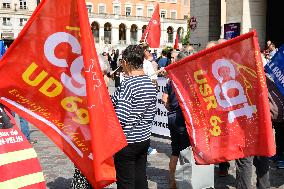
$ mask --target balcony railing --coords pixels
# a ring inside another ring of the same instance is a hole
[[[109,14],[103,13],[104,14],[93,13],[89,13],[89,17],[92,18],[112,19],[126,20],[131,21],[141,21],[148,22],[150,19],[150,17],[135,16],[117,15],[113,14]],[[186,24],[187,20],[183,19],[176,19],[164,18],[160,20],[162,23],[165,22],[173,22],[179,24]]]

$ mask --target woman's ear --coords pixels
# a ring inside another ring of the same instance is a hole
[[[126,75],[128,75],[130,71],[130,67],[129,66],[123,58],[121,61],[121,63],[122,67],[124,72],[125,72]]]

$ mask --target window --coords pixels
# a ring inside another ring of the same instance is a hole
[[[167,29],[168,39],[168,43],[173,43],[173,29],[170,25]]]
[[[26,0],[19,0],[20,4],[20,7],[18,8],[23,9],[27,9],[27,5]]]
[[[101,14],[105,14],[106,12],[106,5],[104,4],[99,4],[98,13]]]
[[[20,24],[18,25],[23,26],[26,24],[27,20],[27,18],[20,18]]]
[[[126,7],[125,14],[127,16],[131,16],[131,7]]]
[[[143,7],[137,7],[136,12],[136,16],[143,16]]]
[[[177,0],[168,0],[169,3],[177,3]]]
[[[7,9],[11,8],[11,3],[4,3],[3,2],[2,7]]]
[[[170,16],[171,19],[177,19],[177,12],[175,11],[171,11]]]
[[[151,8],[148,8],[147,13],[147,17],[151,17],[153,13],[154,10],[153,7],[149,7]]]
[[[5,17],[3,17],[3,25],[7,26],[11,26],[11,18]]]
[[[120,5],[114,5],[113,8],[113,14],[118,15],[122,14],[121,13],[121,9]]]
[[[86,5],[86,6],[88,13],[91,13],[93,9],[93,6],[89,4]]]
[[[161,18],[166,18],[166,14],[167,14],[166,10],[161,10],[160,15]]]
[[[166,2],[166,0],[159,0],[159,2]]]

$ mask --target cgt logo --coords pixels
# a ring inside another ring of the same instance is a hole
[[[248,104],[248,100],[245,94],[243,87],[240,82],[239,83],[236,79],[236,72],[234,67],[230,60],[224,59],[220,59],[215,61],[212,65],[212,73],[214,77],[218,82],[219,84],[215,86],[214,90],[214,94],[216,98],[218,103],[223,109],[232,108],[235,106],[237,106],[241,108],[234,109],[228,112],[228,119],[229,123],[233,123],[234,121],[237,117],[245,116],[248,118],[252,118],[254,113],[258,112],[255,105],[250,105]],[[234,90],[234,96],[228,94],[230,90]],[[224,68],[228,70],[229,71],[225,73],[221,71],[219,71],[223,68]],[[239,106],[241,105],[242,107]]]
[[[156,20],[151,21],[154,23],[152,24],[158,24],[158,21]]]
[[[62,43],[69,43],[72,48],[72,52],[79,55],[72,63],[70,67],[70,69],[71,77],[65,73],[61,73],[61,81],[66,88],[67,88],[75,94],[79,96],[86,96],[86,83],[85,79],[82,75],[81,73],[84,68],[83,56],[81,54],[82,52],[80,43],[77,38],[70,34],[65,32],[57,32],[48,37],[44,45],[44,53],[48,61],[52,64],[58,67],[65,68],[65,67],[69,67],[67,61],[64,59],[60,59],[55,56],[55,50],[58,45]],[[73,85],[72,80],[73,79],[80,84],[81,84],[81,87],[77,87]]]

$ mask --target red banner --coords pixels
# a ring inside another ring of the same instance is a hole
[[[275,154],[275,149],[274,138],[272,135],[272,129],[265,76],[263,70],[260,53],[257,41],[256,33],[254,31],[188,57],[166,68],[173,82],[186,119],[187,126],[194,152],[195,158],[198,164],[211,164],[255,155],[264,156],[271,156]]]
[[[1,174],[0,181],[0,188],[6,189],[15,188],[40,189],[45,189],[46,187],[43,173],[35,151],[27,140],[25,136],[19,130],[17,126],[13,126],[12,128],[0,129],[0,170]],[[12,123],[15,124],[14,118],[6,110],[6,114],[10,117]]]
[[[179,45],[178,42],[179,44],[178,32],[176,32],[176,36],[174,45],[174,49],[179,49]]]
[[[143,33],[140,41],[147,42],[150,48],[159,48],[160,46],[161,28],[160,17],[159,4],[157,4],[154,11],[152,16],[147,26],[147,27]]]
[[[60,147],[89,180],[95,188],[101,188],[115,181],[116,176],[112,156],[127,144],[125,137],[114,110],[100,69],[88,18],[85,1],[81,0],[43,0],[37,8],[25,27],[4,56],[0,64],[0,73],[2,78],[0,84],[0,90],[1,102],[35,125]]]

